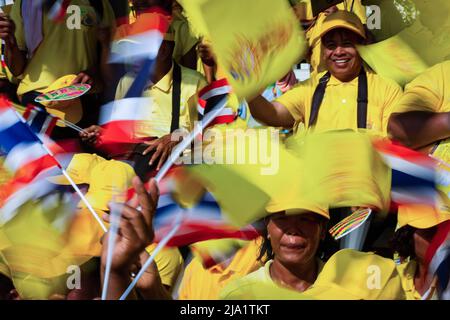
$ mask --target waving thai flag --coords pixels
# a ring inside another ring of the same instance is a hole
[[[230,94],[231,88],[226,79],[219,79],[221,80],[214,81],[210,84],[205,87],[199,92],[198,96],[199,98],[197,108],[199,120],[202,120],[205,115],[212,110],[217,103]],[[213,120],[209,126],[212,126],[216,124],[222,124],[234,122],[238,115],[230,107],[225,107],[217,117]]]
[[[49,19],[50,19],[56,22],[61,22],[63,21],[65,17],[67,12],[67,8],[69,7],[71,0],[56,0],[50,9],[49,14]]]
[[[161,9],[156,8],[145,13],[139,15],[134,23],[130,25],[124,25],[119,31],[119,38],[112,43],[110,59],[109,63],[115,63],[134,62],[139,59],[154,59],[157,55],[165,34],[168,29],[170,23],[169,18]]]
[[[428,265],[428,271],[429,279],[437,278],[437,292],[440,299],[445,300],[450,300],[450,221],[447,221],[440,224],[437,232],[430,244],[425,257],[425,260]]]
[[[3,217],[8,216],[23,203],[34,196],[49,189],[45,186],[37,183],[42,175],[52,169],[60,166],[56,159],[50,154],[48,149],[39,138],[16,112],[9,101],[2,97],[0,99],[0,151],[6,155],[4,166],[13,174],[13,178],[3,186],[0,195],[0,207],[3,207],[2,212]],[[8,210],[8,215],[4,212]]]
[[[44,134],[50,136],[59,118],[52,115],[45,110],[37,106],[29,105],[24,112],[23,117],[26,121],[33,131],[39,134]]]
[[[436,175],[437,161],[427,155],[415,151],[399,145],[384,141],[379,141],[374,144],[376,149],[381,153],[387,163],[392,169],[391,197],[393,202],[397,204],[419,203],[424,204],[435,204],[437,194],[436,189]]]

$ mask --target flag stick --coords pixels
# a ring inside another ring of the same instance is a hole
[[[57,164],[62,173],[66,178],[79,196],[88,209],[100,225],[104,232],[108,231],[107,230],[104,224],[90,204],[81,191],[75,183],[67,173],[61,164],[56,158],[54,154],[47,147],[44,143],[40,136],[33,132],[29,125],[28,125],[23,117],[16,111],[16,113],[20,120],[25,124],[28,129],[33,135],[37,137],[45,151],[52,157]]]
[[[153,252],[143,265],[141,269],[131,283],[119,299],[120,300],[125,300],[128,296],[139,280],[154,260],[156,255],[161,251],[168,242],[175,234],[178,230],[180,226],[182,221],[183,213],[185,209],[180,208],[175,220],[173,226],[172,230],[159,242],[157,246]]]
[[[123,206],[114,202],[113,203],[111,209],[111,220],[110,227],[108,231],[108,243],[106,263],[104,279],[101,299],[106,300],[109,281],[113,252],[118,231],[119,227],[120,219]]]
[[[194,128],[185,139],[176,146],[163,166],[156,176],[155,179],[158,184],[161,180],[163,178],[170,168],[178,158],[181,152],[183,152],[192,142],[198,134],[202,133],[205,128],[219,115],[226,105],[227,101],[227,97],[224,97],[203,119],[201,123],[197,123]],[[142,267],[138,274],[118,300],[125,300],[129,294],[146,270],[151,264],[155,256],[175,234],[180,226],[182,221],[182,214],[184,210],[181,209],[174,223],[174,227],[172,229],[161,241],[158,245],[155,250]]]
[[[189,134],[186,138],[175,147],[171,153],[168,159],[161,168],[155,178],[155,179],[158,184],[178,158],[181,153],[188,147],[189,147],[197,135],[201,133],[220,113],[225,107],[227,102],[227,98],[225,97],[204,117],[201,123],[197,123],[193,130]]]

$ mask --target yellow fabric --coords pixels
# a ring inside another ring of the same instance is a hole
[[[175,46],[174,50],[173,55],[174,60],[179,63],[180,59],[192,49],[200,40],[196,37],[194,35],[189,27],[187,20],[182,17],[177,16],[172,20],[171,27],[173,28],[175,37],[174,42],[175,40]]]
[[[322,37],[327,33],[334,29],[343,28],[349,30],[365,39],[366,35],[365,30],[361,21],[354,13],[343,10],[339,10],[327,16],[323,21],[320,33],[320,37]]]
[[[244,276],[252,272],[261,267],[261,263],[257,259],[261,242],[261,238],[252,241],[246,246],[239,250],[235,255],[229,265],[217,265],[207,269],[204,268],[201,261],[198,257],[194,257],[190,264],[186,267],[179,292],[179,299],[184,300],[215,300],[219,298],[219,292],[222,288],[233,280]]]
[[[358,77],[349,82],[342,82],[331,76],[326,88],[324,99],[320,108],[316,124],[314,129],[318,132],[342,129],[357,129],[357,111]],[[368,91],[367,120],[367,129],[372,133],[383,136],[387,136],[387,128],[388,120],[394,106],[398,101],[402,94],[402,88],[390,80],[385,79],[373,73],[367,72]],[[311,111],[312,99],[319,80],[326,72],[318,74],[314,74],[311,79],[299,84],[274,101],[285,106],[293,116],[296,122],[295,127],[303,122],[307,128]]]
[[[93,208],[100,210],[109,210],[109,202],[125,203],[127,199],[127,191],[131,186],[131,182],[135,174],[134,169],[128,164],[122,161],[111,160],[98,163],[92,170],[90,178],[90,184],[89,189],[85,196],[86,198]],[[80,201],[80,206],[84,208],[84,203]]]
[[[398,113],[413,111],[446,112],[450,112],[450,61],[446,61],[430,68],[421,74],[412,81],[406,85],[403,97],[398,102],[394,108],[393,112]]]
[[[325,264],[322,271],[312,286],[304,293],[320,300],[357,300],[361,299],[368,300],[402,300],[406,298],[401,284],[401,278],[397,271],[395,263],[392,260],[384,258],[373,253],[367,253],[349,249],[343,249],[334,254]]]
[[[258,94],[261,89],[283,77],[291,68],[293,64],[301,60],[306,48],[303,33],[289,4],[283,0],[260,0],[257,6],[250,2],[237,0],[218,2],[213,5],[202,5],[205,0],[189,1],[180,1],[193,28],[201,34],[206,35],[212,40],[212,46],[218,63],[226,73],[226,77],[232,86],[239,98],[246,98]],[[223,12],[227,12],[227,18],[232,20],[233,24],[217,24],[218,19],[223,19]]]
[[[76,184],[90,184],[91,173],[94,167],[101,162],[106,160],[100,156],[95,154],[83,153],[76,153],[66,168],[66,172],[75,183]],[[50,182],[57,184],[64,185],[70,185],[70,183],[64,175],[60,175],[56,176],[47,178]]]
[[[390,201],[391,171],[380,155],[373,147],[372,137],[365,132],[355,132],[347,130],[344,131],[331,131],[320,133],[307,134],[296,146],[287,141],[289,148],[302,158],[303,162],[304,174],[296,176],[297,181],[302,181],[298,199],[304,198],[313,203],[318,203],[331,207],[347,207],[356,206],[374,208],[388,212]]]
[[[422,229],[427,229],[435,226],[450,219],[450,213],[448,204],[446,205],[438,201],[436,207],[424,204],[412,204],[399,206],[398,211],[398,228],[409,225],[415,228]]]
[[[257,129],[246,132],[242,130],[230,130],[226,135],[215,136],[216,141],[207,145],[203,151],[204,164],[187,168],[215,197],[229,220],[239,226],[244,226],[265,216],[265,207],[272,196],[281,195],[291,188],[291,183],[285,182],[297,178],[291,172],[301,172],[303,168],[301,161],[285,149],[278,139],[277,131],[273,129]],[[268,161],[258,156],[262,149],[272,156],[273,161]],[[305,208],[315,204],[304,201]]]
[[[161,278],[162,284],[168,286],[173,289],[179,275],[182,270],[183,264],[183,259],[180,252],[179,252],[178,248],[164,247],[155,257],[155,262],[157,266],[159,274]],[[153,244],[146,248],[146,251],[150,254],[152,254],[158,244]]]
[[[291,298],[293,297],[282,295],[281,298],[278,294],[280,289],[290,289],[278,283],[271,278],[270,271],[270,267],[273,261],[271,260],[266,262],[264,266],[246,276],[229,283],[220,293],[220,299],[230,300],[251,299],[278,299]],[[320,259],[316,259],[318,267],[318,273],[319,275],[322,271],[324,264]],[[262,292],[259,290],[260,286],[266,288],[267,292]],[[302,299],[302,295],[294,296],[295,298]],[[308,298],[306,295],[304,299]]]
[[[7,264],[3,256],[0,251],[0,273],[9,278],[11,278],[11,273]]]
[[[361,0],[355,0],[354,3],[353,7],[353,11],[360,19],[363,23],[366,23],[366,10],[364,5],[362,5]],[[306,9],[306,13],[305,20],[310,20],[314,19],[313,12],[312,14],[311,0],[301,0],[300,2],[305,5]],[[350,10],[351,1],[350,0],[346,8],[344,3],[337,4],[337,8],[340,10]]]
[[[414,260],[410,260],[410,261],[396,266],[399,274],[401,278],[402,285],[405,292],[406,298],[408,300],[421,300],[421,296],[419,292],[416,291],[414,283],[414,278],[417,266],[417,264]]]
[[[70,5],[78,5],[81,9],[81,29],[70,30],[67,26],[65,21],[59,24],[52,21],[44,16],[43,21],[43,40],[25,69],[22,80],[19,85],[18,92],[19,96],[27,92],[34,90],[41,92],[48,86],[60,77],[69,74],[75,74],[93,67],[98,64],[97,57],[97,27],[86,25],[86,21],[93,19],[95,21],[96,14],[94,8],[90,6],[88,0],[73,0]],[[15,34],[19,48],[26,52],[26,47],[23,23],[21,13],[21,6],[22,0],[18,0],[14,3],[11,13],[11,17],[16,26],[16,30]],[[100,26],[113,26],[114,22],[114,14],[110,4],[107,0],[102,0],[104,8],[103,19]],[[71,19],[69,14],[66,19]]]
[[[139,122],[136,132],[136,137],[161,137],[170,133],[172,108],[173,72],[173,67],[158,83],[151,85],[144,91],[143,97],[152,98],[152,104],[148,109],[146,116],[148,120]],[[193,128],[194,123],[197,119],[197,97],[196,93],[206,85],[206,81],[203,76],[195,71],[181,66],[180,123],[180,129],[185,129],[189,131]],[[135,78],[128,74],[121,79],[116,90],[116,99],[120,99],[124,97]]]

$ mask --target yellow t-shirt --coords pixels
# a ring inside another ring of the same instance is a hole
[[[446,61],[432,67],[420,75],[411,82],[405,86],[404,95],[396,105],[393,110],[394,113],[402,113],[411,111],[450,112],[450,61]]]
[[[164,247],[155,257],[155,262],[158,269],[158,272],[161,278],[162,284],[167,286],[173,289],[177,279],[182,269],[184,261],[178,248],[174,247]],[[151,255],[156,248],[157,244],[152,244],[145,249]]]
[[[415,288],[414,282],[414,278],[417,268],[417,264],[415,260],[411,260],[396,266],[401,279],[402,287],[405,292],[406,300],[422,300],[423,297],[421,295]],[[435,282],[431,286],[431,290],[429,291],[430,295],[423,299],[430,300],[435,300],[437,297],[437,293],[435,289]]]
[[[358,84],[358,77],[349,82],[342,82],[332,76],[327,84],[323,101],[318,114],[315,130],[319,132],[331,130],[350,129],[357,130],[357,106]],[[386,136],[388,120],[394,106],[398,101],[402,94],[402,90],[400,86],[394,82],[372,73],[368,72],[367,77],[368,86],[367,129],[377,135]],[[299,84],[274,101],[285,106],[296,120],[295,128],[302,122],[308,127],[311,110],[312,99],[319,80],[326,73],[324,72],[317,75],[313,75],[311,79]]]
[[[251,241],[248,245],[237,252],[228,266],[217,265],[207,269],[203,267],[202,263],[198,257],[193,258],[190,264],[186,267],[179,292],[179,300],[217,300],[219,297],[219,291],[232,280],[240,278],[258,269],[262,265],[257,259],[259,252],[259,248],[262,240],[259,238]]]
[[[19,96],[34,90],[41,92],[57,79],[68,74],[75,74],[93,67],[97,64],[97,31],[96,22],[97,16],[94,8],[90,5],[88,0],[73,0],[70,4],[79,6],[81,10],[80,29],[69,29],[66,22],[73,21],[75,18],[68,14],[65,21],[61,23],[56,23],[47,18],[44,12],[43,23],[43,39],[24,71],[22,80],[19,85],[18,92]],[[15,22],[16,28],[15,34],[19,48],[26,52],[25,32],[21,13],[21,8],[22,0],[19,0],[15,2],[11,11],[11,19]],[[114,14],[110,4],[107,0],[103,0],[103,21],[98,25],[105,26],[114,26]]]
[[[232,300],[237,299],[237,300],[251,298],[255,293],[261,285],[267,288],[272,288],[278,293],[278,289],[282,288],[289,289],[278,284],[271,278],[270,271],[270,267],[273,261],[273,260],[266,262],[264,266],[240,279],[238,279],[228,284],[220,293],[220,299]],[[317,259],[318,267],[318,274],[322,271],[324,264],[320,259]],[[251,293],[248,297],[246,292]],[[274,299],[277,297],[273,297]]]
[[[171,26],[173,28],[175,37],[175,46],[174,50],[173,55],[174,60],[179,63],[180,59],[192,49],[200,41],[192,32],[186,19],[183,17],[176,16],[172,21]]]
[[[160,79],[156,84],[148,86],[143,93],[143,97],[151,98],[152,103],[149,107],[145,116],[147,120],[139,122],[138,128],[136,130],[136,137],[161,137],[170,133],[172,114],[173,67],[162,79]],[[180,123],[180,128],[190,131],[193,127],[194,123],[197,119],[197,92],[206,85],[206,81],[202,75],[195,71],[181,66]],[[116,90],[116,99],[123,99],[134,80],[134,75],[127,74],[121,79]]]

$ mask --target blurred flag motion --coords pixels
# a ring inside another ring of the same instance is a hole
[[[392,9],[382,7],[390,1],[366,0],[368,4],[381,5],[381,30],[374,29],[374,33],[385,32],[391,28],[383,22],[395,25],[401,24],[398,20],[402,19],[404,26],[394,34],[382,41],[364,46],[359,46],[358,49],[362,57],[378,74],[394,80],[402,86],[406,84],[428,68],[450,58],[450,2],[446,0],[410,0],[408,6],[399,10],[397,17],[392,17]]]
[[[282,78],[290,70],[293,65],[301,60],[306,52],[306,43],[298,22],[287,1],[281,0],[250,0],[246,1],[234,0],[223,1],[217,0],[184,0],[179,2],[183,7],[190,23],[197,32],[211,40],[212,48],[217,57],[218,65],[225,73],[228,80],[238,97],[250,97],[258,94],[264,88]],[[227,14],[227,18],[222,17],[225,11]]]

